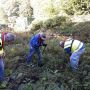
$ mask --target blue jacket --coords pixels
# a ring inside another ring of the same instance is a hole
[[[44,41],[40,42],[39,43],[40,35],[41,34],[38,34],[34,35],[31,39],[29,44],[31,45],[29,46],[35,47],[39,47],[43,45],[44,43],[45,45]]]

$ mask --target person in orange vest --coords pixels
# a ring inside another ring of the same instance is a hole
[[[3,88],[2,83],[4,80],[4,62],[3,57],[5,56],[4,47],[4,43],[7,42],[9,43],[10,41],[10,43],[14,41],[16,36],[13,34],[9,32],[5,33],[0,33],[0,89],[2,85]]]
[[[77,71],[78,67],[79,61],[80,56],[84,53],[85,49],[85,44],[82,42],[78,40],[74,39],[70,37],[65,37],[64,39],[60,41],[59,45],[63,48],[64,48],[65,53],[69,54],[70,58],[70,65],[73,71]]]

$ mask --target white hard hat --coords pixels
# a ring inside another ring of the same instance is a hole
[[[42,40],[46,40],[46,35],[44,33],[40,33],[40,36]]]

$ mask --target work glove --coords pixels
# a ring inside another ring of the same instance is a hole
[[[44,47],[47,47],[47,44],[43,44]]]
[[[2,54],[0,54],[0,57],[4,57],[3,58],[5,57],[5,53],[4,50]]]

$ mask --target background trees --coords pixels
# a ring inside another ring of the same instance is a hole
[[[47,17],[51,17],[59,14],[65,13],[69,15],[74,15],[79,14],[77,15],[86,14],[90,14],[90,0],[4,0],[1,2],[0,0],[0,3],[3,5],[1,5],[3,9],[6,14],[6,15],[11,16],[18,16],[22,14],[24,16],[30,18],[33,14],[35,18],[40,18],[44,17],[43,18]]]

